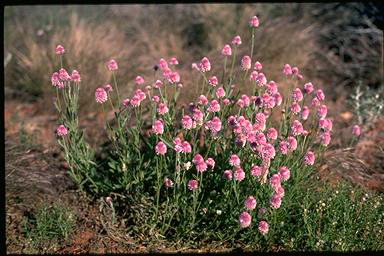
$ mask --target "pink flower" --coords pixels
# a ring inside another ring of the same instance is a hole
[[[250,105],[250,100],[248,96],[244,94],[241,96],[241,98],[243,102],[246,107]]]
[[[67,135],[68,131],[68,130],[64,125],[60,125],[57,129],[56,132],[58,136],[63,136]]]
[[[107,93],[104,88],[97,88],[95,94],[96,102],[101,103],[102,103],[106,102],[108,98]]]
[[[289,143],[285,141],[281,141],[279,145],[280,152],[284,155],[288,154],[289,148]]]
[[[107,91],[105,92],[109,92],[113,91],[113,89],[111,85],[109,84],[108,84],[104,86],[104,89]]]
[[[220,110],[220,105],[218,101],[216,100],[212,100],[208,109],[206,110],[209,112],[219,112]]]
[[[256,200],[253,196],[249,196],[245,201],[245,208],[249,210],[253,210],[255,209],[257,204]]]
[[[253,16],[250,20],[249,23],[251,27],[258,27],[259,25],[259,21],[257,16]]]
[[[298,75],[299,74],[299,70],[298,67],[292,67],[291,71],[292,69],[292,72],[293,75]]]
[[[204,57],[201,61],[199,67],[201,72],[206,72],[211,70],[211,65],[209,59],[206,57]]]
[[[225,172],[224,170],[223,177],[224,179],[228,181],[232,180],[232,171],[230,170],[226,170]]]
[[[199,102],[198,103],[202,105],[208,105],[208,100],[206,96],[204,95],[200,95],[199,98]]]
[[[212,76],[209,80],[209,84],[215,87],[217,84],[218,86],[218,78],[216,76]]]
[[[295,88],[293,92],[293,95],[292,96],[294,100],[299,102],[303,100],[303,95],[300,89],[301,88]]]
[[[168,64],[162,57],[159,62],[159,65],[162,70],[164,70],[168,68]]]
[[[241,61],[241,66],[243,70],[247,70],[251,69],[251,59],[250,57],[246,55],[246,56],[243,57]]]
[[[260,221],[258,228],[258,229],[262,235],[263,235],[267,234],[269,230],[269,226],[267,222],[265,221]]]
[[[196,154],[193,160],[191,161],[195,164],[197,164],[201,162],[205,162],[204,161],[203,157],[199,154]]]
[[[298,114],[301,110],[301,109],[300,105],[296,102],[292,102],[294,103],[291,105],[291,110],[294,114]]]
[[[80,75],[77,70],[73,70],[71,76],[71,80],[73,80],[75,82],[81,82],[81,78]]]
[[[330,133],[331,132],[327,131],[320,134],[320,143],[325,146],[326,146],[330,143],[331,137]]]
[[[158,89],[162,87],[163,83],[162,81],[158,80],[153,84],[154,89],[155,88]]]
[[[139,95],[134,95],[130,101],[130,104],[134,107],[138,107],[140,105],[141,101]]]
[[[208,127],[212,132],[216,133],[220,131],[222,127],[222,124],[220,118],[216,117],[214,117],[210,122],[208,126]]]
[[[189,142],[185,141],[182,143],[182,152],[185,153],[190,153],[192,152],[192,148]]]
[[[251,72],[250,76],[250,80],[252,81],[256,81],[258,76],[258,72],[255,70]]]
[[[182,119],[182,124],[183,128],[188,130],[191,129],[192,129],[193,123],[193,121],[191,117],[187,115],[185,115]]]
[[[273,95],[273,96],[276,106],[280,106],[282,102],[282,97],[278,91],[277,93]]]
[[[64,81],[71,80],[71,77],[64,68],[61,68],[59,71],[59,76],[60,80]]]
[[[360,136],[361,132],[361,130],[359,126],[358,125],[354,125],[352,130],[352,134],[357,137]]]
[[[245,105],[243,100],[242,99],[238,99],[237,103],[236,104],[239,108],[243,108]]]
[[[283,73],[286,75],[291,75],[292,73],[292,69],[290,65],[289,64],[285,64],[284,68],[283,69]]]
[[[285,191],[283,187],[281,186],[279,186],[275,188],[275,194],[281,198],[283,198],[285,194]]]
[[[145,99],[146,97],[146,95],[142,90],[138,89],[135,91],[135,95],[138,96],[139,100],[141,101]]]
[[[268,93],[264,93],[262,97],[262,100],[264,108],[271,109],[274,107],[275,107],[275,102],[274,97],[270,96]]]
[[[159,103],[160,99],[159,96],[156,95],[152,97],[152,101],[156,102],[154,103]]]
[[[196,168],[198,172],[202,172],[206,171],[208,167],[205,161],[201,161],[196,164]]]
[[[252,220],[252,216],[247,212],[244,211],[240,216],[240,217],[239,221],[240,225],[241,228],[245,228],[250,226]]]
[[[258,166],[252,166],[251,171],[251,175],[255,177],[257,177],[261,176],[262,172],[262,167]]]
[[[274,81],[270,81],[267,85],[267,90],[268,94],[273,95],[277,93],[278,93],[278,89],[277,85]]]
[[[196,107],[193,111],[193,117],[194,121],[199,122],[197,123],[201,123],[203,122],[204,114],[197,108]]]
[[[314,87],[310,81],[308,84],[307,82],[304,86],[304,93],[305,93],[309,94],[313,92],[314,88]]]
[[[145,83],[143,82],[145,82],[143,77],[139,76],[137,76],[135,80],[136,84],[140,85],[143,84]]]
[[[174,183],[173,182],[172,180],[166,177],[164,180],[164,183],[167,188],[172,187]]]
[[[240,134],[236,137],[235,142],[235,144],[239,147],[244,147],[246,143],[247,139],[247,138],[244,134]]]
[[[113,59],[111,59],[107,64],[108,69],[111,71],[117,70],[118,68],[117,62]]]
[[[164,125],[162,120],[156,120],[154,124],[152,125],[152,129],[153,133],[157,134],[155,135],[159,135],[163,134],[164,130]]]
[[[235,180],[241,182],[243,179],[244,181],[245,175],[245,173],[243,169],[239,167],[239,168],[236,169],[235,174]]]
[[[241,45],[242,41],[241,43],[241,39],[240,36],[235,36],[232,41],[232,44],[235,45]]]
[[[287,139],[289,152],[290,150],[291,152],[295,150],[296,150],[297,146],[297,141],[294,137],[290,136]]]
[[[275,149],[272,144],[266,143],[261,145],[260,152],[259,152],[263,160],[270,159],[274,158],[275,156]]]
[[[230,156],[229,163],[232,166],[239,167],[240,165],[240,158],[235,154],[234,154]]]
[[[300,121],[296,120],[295,120],[292,125],[292,128],[291,126],[293,136],[296,136],[302,134],[304,131],[303,127]]]
[[[303,120],[307,120],[308,117],[310,112],[309,108],[307,106],[303,106],[303,107],[302,111],[301,116]]]
[[[56,50],[55,51],[57,55],[63,55],[65,51],[64,47],[61,45],[57,45]]]
[[[322,90],[320,89],[316,91],[316,97],[319,101],[323,101],[325,98],[325,96]]]
[[[158,143],[155,148],[156,154],[159,155],[159,154],[161,155],[165,155],[167,151],[167,146],[161,141],[159,142]]]
[[[169,110],[166,104],[165,103],[161,103],[158,105],[157,112],[161,115],[166,115],[164,114],[168,113]]]
[[[254,70],[259,71],[263,70],[262,69],[262,64],[258,61],[256,61],[254,65]]]
[[[221,88],[217,88],[216,92],[216,96],[219,98],[221,98],[225,97],[225,89],[224,91],[223,87],[219,87]]]
[[[281,168],[280,166],[279,172],[278,174],[283,181],[287,181],[290,177],[290,171],[286,166],[282,166]]]
[[[278,133],[276,129],[274,128],[269,128],[267,131],[267,138],[270,140],[276,140],[278,135]]]
[[[214,169],[215,163],[214,159],[213,158],[209,158],[206,160],[206,164],[212,168],[210,169]]]
[[[320,105],[322,106],[318,107],[317,112],[318,117],[321,118],[325,118],[327,114],[327,109],[326,105]]]
[[[226,106],[230,104],[231,102],[228,98],[224,98],[226,99],[223,99],[223,104]]]
[[[193,179],[194,180],[190,180],[188,183],[188,189],[192,191],[197,189],[198,187],[198,181]]]
[[[170,64],[173,65],[178,65],[179,63],[177,59],[175,58],[177,57],[172,57],[170,60]]]
[[[226,44],[223,48],[222,50],[222,54],[225,56],[231,56],[232,52],[230,45]]]
[[[304,157],[304,163],[307,165],[313,165],[315,160],[315,155],[312,151],[308,151]]]
[[[274,194],[270,200],[270,203],[272,207],[276,209],[280,208],[282,200],[281,197],[275,194],[275,196]]]
[[[257,85],[260,87],[262,87],[262,86],[266,85],[267,81],[266,76],[262,73],[258,73],[256,80]]]
[[[281,185],[280,176],[277,174],[273,174],[271,178],[270,179],[270,183],[273,188],[276,188],[280,186]]]
[[[178,137],[176,137],[173,141],[175,151],[178,153],[181,153],[183,150],[183,146],[180,138]]]
[[[171,72],[168,78],[168,81],[173,84],[176,83],[180,82],[180,76],[178,72]]]
[[[52,75],[51,79],[52,85],[58,88],[64,88],[64,83],[61,81],[60,80],[59,73],[58,72],[54,72]]]
[[[314,107],[318,107],[320,104],[320,102],[317,97],[316,97],[312,99],[311,106]]]
[[[124,99],[123,102],[123,106],[128,107],[129,107],[130,100],[127,98],[128,99]]]

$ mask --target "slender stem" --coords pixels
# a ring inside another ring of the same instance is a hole
[[[116,76],[114,71],[112,71],[112,75],[114,80],[114,83],[115,85],[118,98],[118,101],[120,105],[121,100],[120,102],[120,98],[117,84]]]
[[[231,67],[230,76],[230,77],[232,81],[232,76],[235,62],[237,50],[237,46],[235,46],[233,58]]]
[[[251,57],[250,55],[251,61],[252,61],[254,46],[254,27],[252,27],[252,42],[251,53]]]

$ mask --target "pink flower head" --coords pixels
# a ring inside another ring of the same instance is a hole
[[[161,80],[157,80],[153,85],[154,88],[158,89],[162,87],[163,83]]]
[[[259,152],[263,160],[267,160],[272,159],[275,157],[275,150],[274,146],[268,143],[264,143],[266,144],[262,144],[260,148],[260,152]]]
[[[328,146],[329,142],[330,144],[331,136],[329,131],[327,131],[320,134],[320,143],[324,146]]]
[[[152,125],[152,129],[153,133],[157,134],[155,135],[159,135],[163,134],[164,130],[164,125],[162,120],[156,120],[154,124]]]
[[[318,107],[320,104],[320,102],[318,98],[316,97],[312,99],[311,105],[314,107]]]
[[[196,108],[193,111],[193,120],[199,123],[202,123],[203,121],[204,115],[201,111],[200,109]]]
[[[258,166],[252,166],[251,171],[251,175],[255,177],[257,177],[261,176],[262,172],[262,167]]]
[[[217,133],[221,130],[222,126],[222,125],[221,121],[219,117],[214,117],[210,122],[209,127],[208,127],[212,132]]]
[[[116,61],[113,59],[111,59],[107,64],[108,70],[113,71],[118,69],[118,65]]]
[[[262,73],[258,73],[256,80],[257,85],[260,87],[262,87],[262,86],[266,85],[267,81],[266,76]]]
[[[204,57],[201,61],[199,67],[200,71],[202,72],[206,72],[211,70],[211,65],[209,59],[206,57]]]
[[[291,71],[292,69],[292,72],[293,75],[298,75],[299,74],[299,70],[298,67],[292,67]]]
[[[283,198],[285,194],[285,191],[283,187],[281,186],[279,186],[275,188],[275,194],[281,198]]]
[[[301,109],[300,105],[296,102],[293,102],[290,108],[291,110],[294,114],[298,114],[301,110]]]
[[[315,155],[312,151],[308,151],[304,157],[304,163],[307,165],[313,165],[315,160]]]
[[[152,101],[156,102],[154,103],[159,103],[160,99],[159,96],[156,95],[152,97]]]
[[[176,137],[173,141],[175,151],[178,153],[181,153],[183,150],[183,146],[180,138],[178,137]]]
[[[287,181],[290,177],[290,171],[286,166],[282,166],[281,168],[280,166],[279,172],[278,174],[283,181]]]
[[[206,160],[206,164],[212,168],[210,169],[214,169],[215,163],[214,159],[213,158],[209,158]]]
[[[360,136],[361,132],[361,130],[359,126],[358,125],[354,125],[352,130],[352,134],[357,137]]]
[[[176,72],[171,72],[168,78],[168,81],[172,84],[180,82],[180,77],[179,73],[175,71]]]
[[[250,57],[246,55],[246,56],[243,57],[241,61],[241,66],[243,70],[247,70],[251,69],[251,59]]]
[[[106,92],[110,92],[114,90],[113,89],[111,85],[109,84],[108,84],[104,86],[104,88]]]
[[[250,210],[254,210],[255,209],[257,204],[256,200],[253,196],[249,196],[245,201],[244,204],[246,209]]]
[[[168,65],[167,61],[162,58],[161,58],[159,62],[159,65],[162,70],[164,70],[168,68]]]
[[[245,105],[243,100],[242,99],[238,99],[237,103],[236,104],[239,108],[243,108]]]
[[[139,100],[141,101],[145,99],[146,99],[146,95],[141,89],[137,89],[135,92],[135,95],[138,96]]]
[[[267,131],[267,138],[270,140],[276,140],[278,135],[278,133],[276,129],[274,128],[269,128]]]
[[[316,97],[319,101],[323,101],[325,98],[325,96],[322,90],[320,89],[316,91]]]
[[[246,135],[242,134],[240,134],[236,137],[235,142],[235,144],[239,147],[244,147],[246,143],[247,139]]]
[[[241,39],[240,36],[235,36],[232,41],[232,44],[235,45],[241,45],[242,41],[241,43]]]
[[[198,187],[198,181],[193,179],[194,180],[190,180],[188,183],[188,189],[192,191],[197,189]]]
[[[199,154],[196,154],[192,161],[193,163],[197,165],[198,163],[203,162],[204,162],[204,158]]]
[[[128,107],[129,107],[130,101],[128,98],[126,99],[124,99],[123,102],[123,106]]]
[[[192,119],[189,115],[185,115],[182,119],[182,125],[184,129],[188,129],[186,130],[192,129],[193,124],[193,120]]]
[[[141,101],[139,95],[134,95],[130,101],[130,104],[134,107],[138,107],[140,105]]]
[[[280,208],[282,200],[280,196],[276,194],[275,195],[274,194],[270,200],[270,203],[272,207],[276,209]]]
[[[177,59],[175,58],[177,57],[173,57],[171,58],[169,63],[172,65],[178,65],[179,63]]]
[[[245,228],[250,226],[252,220],[252,216],[247,212],[244,211],[240,216],[239,220],[240,226],[241,228]]]
[[[276,106],[280,106],[282,102],[282,97],[278,91],[277,93],[273,95],[273,96],[275,103]]]
[[[228,181],[232,180],[232,171],[230,170],[226,170],[225,172],[224,170],[223,177],[224,179]]]
[[[314,87],[312,83],[310,81],[308,84],[307,82],[304,86],[304,93],[310,94],[311,93],[314,91]]]
[[[246,107],[250,105],[250,100],[248,96],[244,94],[241,96],[242,101],[243,99],[244,105],[245,107],[246,105]]]
[[[270,96],[268,93],[264,93],[262,97],[263,107],[269,109],[273,109],[271,108],[275,107],[275,101],[274,97]]]
[[[222,50],[222,54],[225,56],[231,56],[232,52],[230,45],[226,44],[223,48]]]
[[[218,85],[218,78],[216,76],[212,76],[209,80],[209,84],[213,86],[214,87]]]
[[[165,155],[167,151],[167,146],[161,141],[159,142],[158,142],[155,148],[156,154],[159,155],[159,154],[161,155]]]
[[[256,61],[254,65],[254,70],[259,71],[261,71],[263,67],[262,68],[262,64],[258,61]]]
[[[322,106],[318,107],[317,112],[318,117],[321,118],[325,118],[327,114],[327,109],[326,105],[320,105]]]
[[[196,168],[198,172],[202,172],[206,171],[208,167],[205,161],[201,161],[196,164]]]
[[[143,84],[145,83],[143,82],[145,82],[143,77],[139,76],[137,76],[135,80],[136,84],[140,85]]]
[[[64,68],[61,68],[59,71],[59,76],[60,80],[64,81],[71,80],[71,77]]]
[[[63,136],[67,135],[68,131],[68,130],[64,125],[60,125],[57,129],[56,132],[58,136]]]
[[[101,103],[102,103],[106,102],[108,98],[107,93],[104,88],[97,88],[95,94],[96,102]]]
[[[167,188],[172,187],[174,183],[173,182],[172,180],[166,177],[164,180],[164,183]]]
[[[219,112],[220,110],[220,105],[218,101],[216,100],[212,100],[210,103],[210,105],[208,109],[206,110],[209,112]]]
[[[57,55],[63,55],[65,51],[64,47],[61,45],[57,45],[56,50],[55,51]]]
[[[296,150],[297,146],[297,141],[294,137],[290,136],[287,139],[289,152],[290,150],[291,152],[295,150]]]
[[[81,78],[80,75],[77,70],[73,70],[71,76],[71,80],[73,80],[75,82],[81,82]]]
[[[166,104],[165,103],[161,103],[158,105],[157,112],[161,115],[166,115],[164,114],[168,113],[169,110]]]
[[[202,105],[208,105],[208,100],[206,96],[204,95],[200,95],[199,98],[199,102],[198,103]]]
[[[250,76],[250,80],[252,81],[256,81],[258,77],[258,72],[255,70],[251,72]]]
[[[307,106],[303,106],[303,107],[302,111],[301,116],[303,120],[307,120],[308,117],[310,112],[309,108]]]
[[[284,155],[288,154],[289,148],[289,143],[286,141],[281,141],[279,145],[280,152]]]
[[[258,228],[258,229],[262,235],[263,235],[267,234],[269,230],[269,226],[267,222],[265,221],[260,221]]]
[[[229,163],[231,166],[239,167],[240,165],[240,159],[236,154],[233,154],[230,156]]]
[[[286,75],[291,75],[292,73],[292,69],[290,65],[289,64],[285,64],[284,68],[283,69],[283,73]]]
[[[278,93],[278,89],[277,85],[274,81],[270,81],[267,85],[267,90],[268,94],[273,95],[277,93]]]
[[[258,27],[259,25],[259,20],[257,16],[253,16],[250,20],[249,23],[251,27]]]
[[[295,101],[299,102],[303,100],[303,95],[300,89],[301,88],[295,88],[293,92],[293,95],[292,96],[294,100]]]
[[[52,75],[51,79],[52,85],[58,88],[64,88],[64,83],[61,81],[60,80],[59,73],[58,72],[54,72]]]
[[[296,120],[295,120],[292,125],[292,128],[291,126],[293,136],[296,136],[302,134],[304,131],[303,126],[300,121]]]
[[[273,188],[276,188],[280,186],[281,184],[280,176],[277,174],[273,174],[271,178],[270,179],[270,183]]]
[[[219,87],[221,88],[217,88],[216,92],[216,96],[219,98],[221,98],[225,97],[225,91],[223,87]]]
[[[189,142],[185,141],[182,143],[182,152],[185,153],[190,153],[192,152],[192,148]]]

